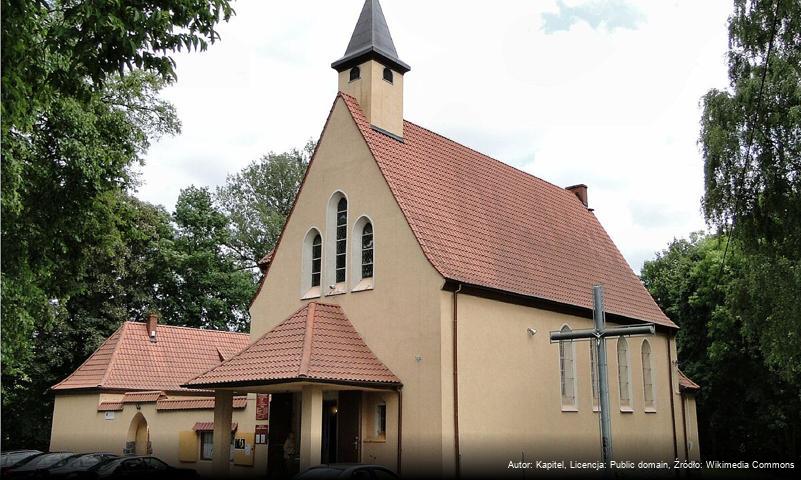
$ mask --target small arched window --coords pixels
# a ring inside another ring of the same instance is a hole
[[[311,266],[311,287],[319,287],[321,282],[321,270],[322,248],[322,236],[318,233],[314,238],[312,243]]]
[[[349,80],[352,81],[360,79],[360,67],[356,66],[350,70],[349,75]]]
[[[386,67],[383,70],[383,79],[389,83],[393,83],[393,72],[390,68]]]
[[[373,278],[373,231],[371,223],[366,223],[362,229],[361,244],[361,274],[362,278]]]
[[[347,243],[347,199],[343,197],[337,202],[336,223],[336,258],[335,271],[336,283],[344,282],[346,278],[346,265]]]
[[[621,409],[631,409],[630,377],[628,346],[627,340],[623,337],[619,337],[617,344],[618,381],[619,385],[619,396]]]
[[[562,407],[576,407],[575,368],[575,364],[574,360],[575,354],[573,341],[559,341],[561,391]],[[572,330],[566,325],[561,328],[561,332],[569,332]]]
[[[655,405],[654,396],[654,389],[653,376],[651,362],[651,349],[649,341],[644,339],[642,346],[641,354],[642,360],[642,370],[644,394],[644,405],[646,409],[653,409]]]

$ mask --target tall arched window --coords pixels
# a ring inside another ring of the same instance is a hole
[[[361,241],[361,274],[362,278],[373,278],[373,233],[372,224],[368,222],[364,226],[362,230]]]
[[[336,283],[341,283],[345,281],[346,277],[347,234],[347,199],[343,197],[337,202],[336,225],[336,264],[335,271]]]
[[[311,266],[311,287],[319,287],[321,282],[321,271],[322,249],[322,236],[318,233],[314,238],[312,243]]]
[[[321,234],[317,228],[312,227],[307,232],[304,239],[303,245],[301,273],[301,298],[312,298],[319,297],[321,293],[322,273],[323,241]]]
[[[575,364],[574,360],[575,354],[573,341],[559,341],[560,365],[561,393],[562,406],[575,408],[576,404],[575,383]],[[569,332],[570,328],[566,325],[561,328],[561,332]]]
[[[619,391],[620,405],[621,409],[631,409],[630,377],[628,346],[627,340],[623,337],[619,337],[617,343],[617,352],[618,374]]]
[[[650,344],[647,339],[643,341],[641,352],[642,362],[643,388],[644,388],[644,405],[646,410],[653,410],[655,405],[654,386],[651,362],[651,349]]]
[[[594,409],[599,409],[599,388],[597,368],[598,368],[596,345],[594,340],[592,340],[588,343],[590,344],[591,376],[592,404]]]

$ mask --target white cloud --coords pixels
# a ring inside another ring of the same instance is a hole
[[[385,0],[381,1],[400,57],[413,67],[405,80],[405,114],[410,120],[559,185],[588,183],[591,206],[635,270],[671,239],[705,227],[698,208],[702,189],[702,160],[696,144],[699,114],[698,100],[709,88],[727,85],[725,57],[730,0],[658,2],[632,1],[626,3],[640,16],[635,28],[594,28],[586,21],[575,21],[562,30],[545,33],[543,15],[560,9],[556,2],[505,1],[493,2]],[[163,139],[151,148],[139,197],[172,208],[180,189],[190,184],[215,185],[263,153],[302,146],[309,137],[317,139],[336,92],[336,76],[329,63],[343,55],[363,0],[274,2],[236,1],[237,16],[219,29],[223,40],[202,54],[177,55],[179,81],[163,94],[176,105],[184,126],[182,136]]]

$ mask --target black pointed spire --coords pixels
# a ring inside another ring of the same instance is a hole
[[[331,67],[340,72],[372,58],[398,71],[403,74],[409,71],[410,67],[399,59],[385,18],[378,0],[366,0],[345,53],[342,58],[332,63]]]

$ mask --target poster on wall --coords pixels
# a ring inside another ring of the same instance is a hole
[[[257,394],[256,399],[256,420],[269,420],[269,414],[270,394]]]
[[[268,444],[269,425],[255,425],[255,444]]]

